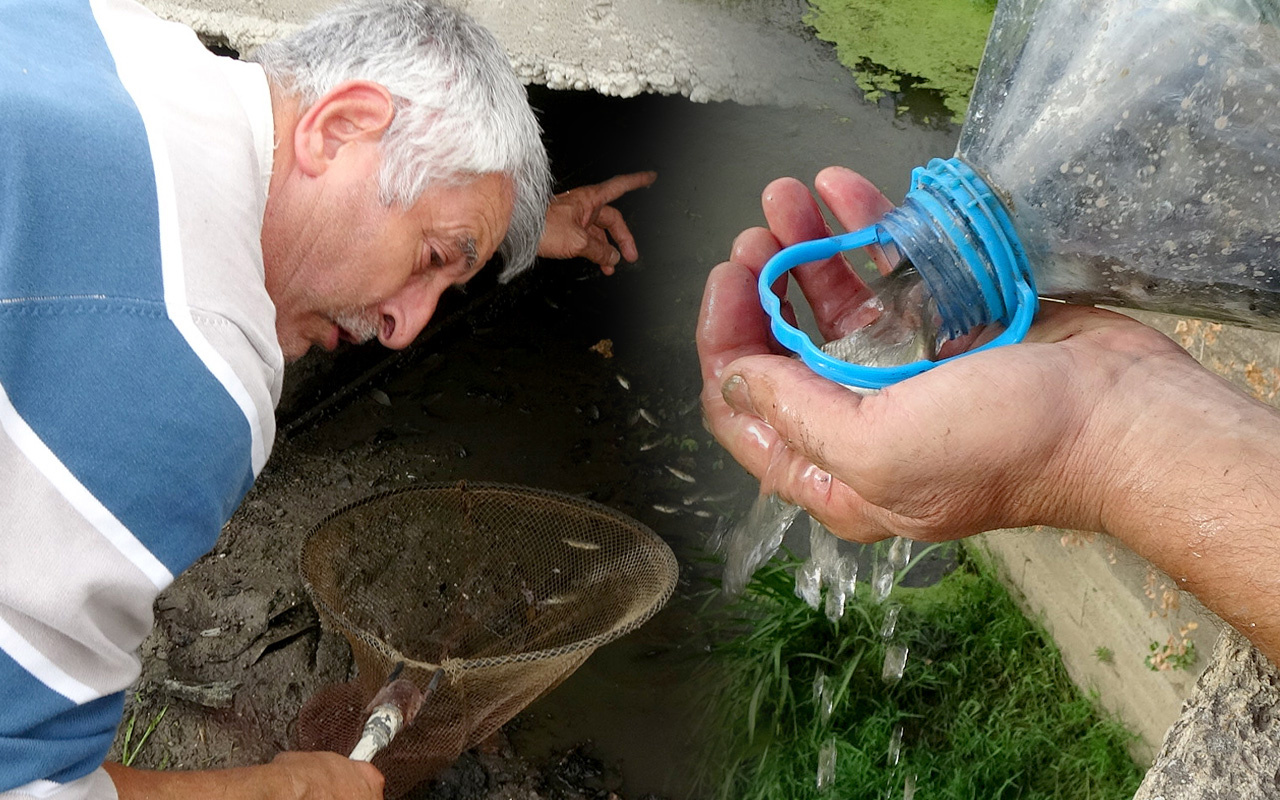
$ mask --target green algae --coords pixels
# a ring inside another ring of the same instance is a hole
[[[899,98],[899,111],[908,110],[900,98],[912,90],[937,93],[954,123],[963,120],[994,9],[994,1],[982,0],[810,0],[810,10],[805,19],[821,39],[834,43],[839,60],[849,68],[871,101],[887,93]]]

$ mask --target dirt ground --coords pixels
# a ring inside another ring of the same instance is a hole
[[[692,338],[705,275],[725,255],[736,232],[760,221],[758,196],[767,181],[783,173],[808,178],[829,163],[849,163],[900,194],[912,166],[952,151],[955,132],[917,129],[851,94],[849,108],[802,111],[692,104],[680,98],[641,97],[630,100],[545,91],[534,94],[561,186],[567,187],[638,169],[659,169],[658,185],[620,203],[637,236],[643,260],[607,279],[586,263],[547,265],[505,287],[484,278],[445,305],[420,341],[399,356],[363,347],[305,361],[291,371],[272,460],[210,554],[177,580],[157,601],[155,630],[142,649],[143,674],[128,702],[116,756],[131,725],[136,766],[193,769],[261,763],[292,744],[297,711],[322,686],[350,679],[353,664],[345,640],[323,629],[297,574],[298,553],[304,535],[323,517],[370,494],[429,481],[497,481],[561,491],[605,504],[648,525],[672,546],[681,564],[681,582],[666,609],[638,631],[602,649],[561,686],[517,717],[499,736],[413,797],[471,798],[689,797],[696,726],[686,714],[697,687],[689,680],[709,635],[697,611],[716,572],[706,560],[709,541],[752,502],[756,485],[703,431],[697,399],[701,383]],[[136,741],[164,711],[145,745]]]

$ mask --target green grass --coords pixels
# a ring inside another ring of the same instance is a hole
[[[1129,800],[1142,776],[1125,749],[1133,737],[1118,723],[1100,714],[1069,680],[1054,647],[1040,628],[1025,619],[989,568],[968,555],[956,571],[928,590],[896,588],[889,602],[903,605],[895,641],[909,644],[910,654],[902,681],[889,688],[880,679],[885,646],[879,635],[885,607],[874,604],[863,584],[838,627],[793,596],[792,562],[770,564],[760,571],[730,615],[729,625],[738,632],[715,649],[711,662],[717,681],[709,699],[709,730],[715,733],[704,784],[715,797],[738,800],[800,800],[804,798],[902,798],[905,781],[914,779],[916,797],[934,800]],[[824,723],[814,700],[813,683],[819,668],[836,680],[834,712]],[[833,784],[820,794],[815,784],[820,747],[834,738],[837,758]],[[898,765],[889,764],[890,738],[898,725],[905,731]]]
[[[135,741],[134,734],[138,719],[136,710],[128,719],[122,732],[120,763],[124,766],[132,766],[159,725],[167,711],[167,704],[159,710],[139,733]]]

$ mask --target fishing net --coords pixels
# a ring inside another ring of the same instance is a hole
[[[567,677],[598,647],[636,628],[661,608],[674,590],[678,569],[672,551],[647,527],[597,503],[546,491],[505,485],[468,483],[423,486],[377,495],[342,509],[319,523],[303,544],[301,567],[304,584],[324,623],[349,640],[359,674],[355,681],[325,689],[308,701],[299,715],[294,744],[301,749],[350,752],[363,724],[365,707],[398,662],[406,664],[402,676],[425,688],[438,666],[445,676],[417,718],[373,762],[387,777],[387,797],[396,797],[448,766],[464,751],[484,740],[523,708]]]

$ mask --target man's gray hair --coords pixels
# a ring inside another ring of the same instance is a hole
[[[329,10],[286,39],[262,45],[248,56],[263,67],[271,83],[297,96],[304,110],[345,80],[370,80],[386,86],[396,101],[396,116],[383,138],[379,187],[383,203],[412,206],[432,184],[459,185],[485,173],[502,173],[514,182],[514,209],[508,232],[498,251],[504,256],[503,281],[526,269],[536,256],[550,196],[550,172],[538,125],[523,86],[515,76],[505,52],[493,34],[464,13],[431,0],[365,0]]]

